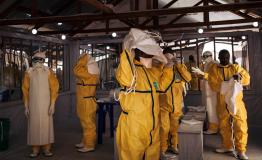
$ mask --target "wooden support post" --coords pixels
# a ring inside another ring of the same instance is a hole
[[[207,11],[206,10],[203,14],[203,18],[205,25],[206,23],[207,28],[210,28],[209,24],[208,26],[209,22],[209,12]],[[203,4],[204,6],[208,6],[209,4],[208,5],[208,0],[203,0]]]
[[[152,8],[151,5],[151,0],[146,0],[146,9],[149,10]]]
[[[153,19],[153,26],[157,29],[159,26],[159,21],[158,16],[154,16]],[[153,9],[158,9],[158,0],[153,0]]]
[[[31,9],[31,17],[37,17],[37,0],[32,0],[32,2],[31,6],[32,4]]]

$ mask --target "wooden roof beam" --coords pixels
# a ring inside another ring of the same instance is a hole
[[[162,9],[164,9],[168,8],[174,4],[174,3],[178,1],[179,0],[171,0],[169,3],[162,7]],[[145,20],[140,26],[143,26],[147,24],[153,20],[153,18],[149,18]]]
[[[31,17],[37,17],[38,12],[37,11],[37,0],[31,0]]]
[[[158,16],[154,16],[153,19],[153,24],[157,29],[159,25],[159,21]],[[158,0],[153,0],[153,9],[158,9]]]
[[[209,12],[207,11],[206,10],[203,14],[203,19],[204,23],[206,23],[207,24],[207,28],[209,28],[208,23],[209,23]],[[209,4],[209,0],[203,0],[203,4],[204,6],[208,6]]]
[[[133,11],[138,11],[139,9],[139,0],[130,0],[130,10]],[[136,25],[139,25],[139,18],[135,18],[134,20]]]
[[[186,15],[187,14],[181,14],[179,15],[169,22],[168,24],[172,24],[180,19]],[[199,6],[202,2],[203,4],[203,0],[202,0],[198,2],[194,5],[192,6],[194,7]]]
[[[92,21],[88,21],[87,23],[83,25],[74,26],[70,29],[73,30],[82,30],[88,26],[92,23]],[[112,3],[114,6],[120,3],[121,1],[122,0],[117,0]],[[68,36],[73,36],[77,33],[73,33]],[[79,2],[81,2],[80,0]]]
[[[0,13],[0,19],[2,19],[6,17],[7,15],[8,17],[8,14],[15,10],[18,6],[21,1],[19,0],[15,0],[12,4],[5,9]]]
[[[114,14],[114,11],[110,8],[104,5],[104,4],[97,0],[78,0],[81,1],[83,3],[88,4],[93,6],[97,9],[103,12],[103,13],[110,14]],[[123,20],[119,20],[121,21],[128,25],[129,26],[134,26],[134,25],[131,21],[122,19]]]
[[[63,11],[76,1],[72,0],[70,0],[65,3],[61,5],[61,3],[57,4],[59,5],[58,9],[54,12],[52,12],[54,13],[49,16],[52,16],[57,15]],[[45,23],[39,23],[41,24],[34,23],[36,24],[33,28],[39,29],[40,28],[43,26],[44,26]]]
[[[64,34],[71,33],[69,34],[84,33],[94,33],[105,32],[124,31],[129,31],[130,29],[130,27],[123,27],[121,28],[117,28],[101,29],[97,29],[79,30],[71,30],[53,31],[39,31],[38,34],[46,35],[53,34]],[[257,21],[262,21],[262,18],[257,18],[255,19],[241,19],[233,20],[215,21],[211,21],[207,24],[210,26],[218,25],[235,24],[247,23]],[[159,28],[163,29],[174,28],[178,28],[197,27],[206,26],[206,23],[202,22],[197,22],[193,23],[183,23],[169,24],[159,25]],[[153,25],[149,26],[144,26],[138,27],[141,29],[153,29],[156,27]],[[236,26],[235,26],[236,28],[238,27]]]
[[[78,0],[81,2],[85,4],[91,5],[92,6],[101,11],[105,13],[113,13],[113,10],[110,8],[106,6],[102,3],[100,1],[94,0]]]
[[[253,25],[245,25],[243,26],[239,26],[229,27],[225,27],[211,28],[205,29],[205,32],[211,32],[220,31],[235,30],[250,29],[254,29]],[[161,32],[162,35],[166,34],[170,34],[185,33],[197,33],[197,30],[195,29],[182,29],[180,30],[173,30],[165,31]]]
[[[20,7],[17,7],[17,10],[24,13],[30,13],[31,12],[31,8],[26,7],[22,6],[18,6]],[[44,12],[40,11],[42,10],[37,10],[37,13],[41,16],[51,16],[51,14]]]
[[[61,1],[57,1],[59,2],[55,5],[53,6],[57,6],[54,8],[59,8],[57,9],[51,14],[53,15],[57,15],[61,13],[63,11],[68,8],[74,3],[76,2],[73,0],[68,0],[70,1],[65,2],[67,3],[61,4]]]
[[[172,0],[164,6],[162,7],[163,9],[171,7],[172,5],[178,1],[179,0]]]
[[[100,15],[81,14],[81,15],[60,16],[42,17],[35,18],[21,19],[0,19],[0,26],[3,25],[9,25],[30,24],[46,23],[65,22],[89,21],[105,20],[110,19],[123,19],[141,17],[149,17],[165,15],[179,14],[190,13],[195,13],[207,11],[211,12],[220,11],[232,11],[236,10],[254,8],[258,8],[262,7],[262,2],[248,2],[250,3],[228,4],[214,5],[206,6],[186,7],[167,9],[150,10],[142,11],[135,11],[123,13],[119,13]],[[250,18],[249,21],[261,21],[261,18]]]
[[[255,18],[253,17],[238,10],[239,11],[229,11],[232,13],[244,18]],[[218,2],[215,0],[209,0],[209,4],[210,3],[214,5],[220,5],[223,3]]]

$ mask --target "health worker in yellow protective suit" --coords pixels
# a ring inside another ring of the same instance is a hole
[[[28,145],[32,146],[32,152],[28,157],[34,158],[38,156],[40,152],[41,146],[43,149],[44,156],[49,157],[53,155],[51,151],[51,144],[54,143],[53,115],[55,110],[55,102],[58,96],[59,84],[57,79],[55,75],[52,70],[44,65],[45,57],[45,52],[38,52],[33,56],[32,61],[33,67],[30,67],[25,73],[22,85],[23,98],[25,107],[25,114],[28,120],[27,141]]]
[[[164,64],[168,62],[162,52],[162,50],[156,42],[148,32],[133,28],[132,28],[129,33],[125,38],[123,44],[124,51],[120,54],[120,63],[117,69],[116,76],[117,79],[122,88],[119,97],[122,110],[119,120],[116,133],[116,138],[119,160],[159,160],[160,156],[159,119],[159,114],[160,110],[159,105],[159,93],[156,92],[160,90],[159,82],[160,74],[156,74],[157,70],[152,67],[152,58],[155,58]]]
[[[231,152],[235,149],[233,148],[236,147],[238,158],[244,160],[248,159],[245,153],[246,152],[247,138],[248,137],[247,130],[248,129],[247,124],[247,114],[244,102],[243,101],[243,94],[242,90],[236,97],[235,102],[236,109],[237,111],[235,115],[230,112],[228,104],[226,104],[225,100],[225,96],[220,93],[221,85],[224,81],[228,81],[232,78],[238,81],[244,86],[250,84],[250,77],[247,71],[238,65],[229,63],[230,53],[226,50],[221,50],[219,53],[220,64],[216,64],[211,67],[208,73],[208,81],[211,88],[218,94],[217,99],[217,109],[219,120],[219,125],[220,133],[222,137],[222,141],[223,147],[215,151],[219,153]],[[230,120],[233,124],[233,128],[231,131],[231,125]],[[235,141],[233,141],[232,130],[234,135]]]
[[[174,154],[178,154],[178,147],[177,149],[178,141],[178,137],[177,132],[179,124],[179,120],[183,114],[182,111],[183,97],[184,85],[185,81],[187,83],[192,79],[190,73],[187,69],[185,65],[180,63],[180,59],[176,59],[176,55],[172,49],[167,47],[163,52],[166,57],[168,61],[164,68],[162,77],[170,77],[168,78],[163,78],[161,82],[161,86],[165,89],[165,94],[161,96],[161,101],[160,106],[161,112],[160,116],[161,120],[160,129],[161,145],[161,159],[172,158],[172,154],[167,154],[166,152],[169,146],[170,141],[170,151]]]
[[[191,73],[192,79],[190,82],[190,90],[197,90],[199,89],[198,85],[199,87],[198,82],[198,78],[197,74],[193,73],[191,68],[193,67],[197,67],[197,64],[195,60],[193,55],[190,55],[189,58],[189,62],[188,62],[185,64],[190,73]]]
[[[201,82],[202,102],[203,105],[206,106],[208,119],[208,130],[203,132],[205,133],[203,134],[216,134],[218,131],[218,124],[219,124],[216,106],[217,106],[217,93],[211,89],[209,84],[208,83],[208,72],[212,65],[217,64],[218,64],[218,62],[213,60],[212,56],[212,52],[208,51],[205,51],[202,56],[202,59],[203,63],[201,69],[203,70],[201,70],[198,68],[192,67],[192,72],[200,76]]]
[[[96,62],[89,54],[85,53],[83,53],[79,58],[77,63],[74,68],[74,75],[75,75],[77,79],[76,86],[77,112],[83,131],[82,139],[81,143],[75,145],[77,149],[78,147],[78,151],[83,153],[93,151],[95,150],[96,142],[96,115],[97,105],[95,97],[96,93],[96,87],[99,81],[99,74],[100,74],[98,66]]]

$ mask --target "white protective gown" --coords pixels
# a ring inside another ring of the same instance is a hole
[[[42,65],[36,67],[30,68],[26,71],[25,76],[23,83],[22,89],[23,91],[25,104],[28,104],[30,113],[28,119],[28,134],[27,141],[28,145],[44,145],[54,143],[54,135],[53,120],[53,116],[48,114],[49,108],[52,103],[54,104],[57,97],[58,90],[59,86],[58,82],[53,72],[47,67]]]
[[[216,107],[217,103],[217,93],[212,90],[209,85],[207,80],[205,79],[201,81],[202,100],[202,103],[205,107],[206,106],[208,118],[209,123],[213,124],[211,125],[216,125],[217,127],[214,128],[216,128],[218,127],[218,123],[219,123],[217,113]],[[203,67],[205,73],[207,73],[209,69],[213,64],[218,63],[215,61],[211,61],[209,62],[204,64]],[[212,126],[211,128],[213,128]]]

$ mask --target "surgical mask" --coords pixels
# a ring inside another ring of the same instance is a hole
[[[140,62],[147,68],[152,68],[152,58],[146,58],[140,57]]]

